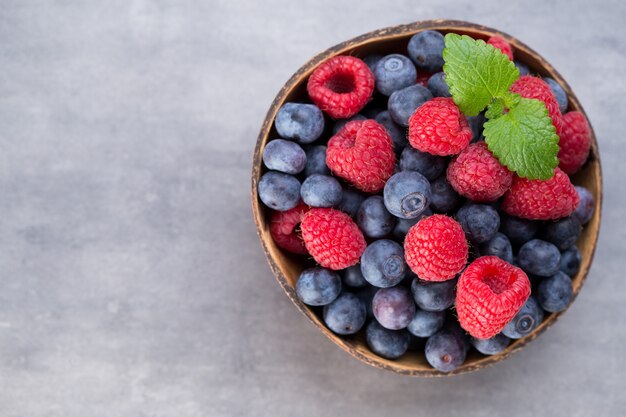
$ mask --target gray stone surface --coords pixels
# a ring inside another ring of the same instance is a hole
[[[624,192],[624,129],[626,45],[623,35],[626,2],[607,0],[601,6],[589,1],[476,2],[354,1],[222,1],[170,0],[50,1],[2,0],[0,10],[0,417],[194,416],[441,416],[542,415],[559,416],[620,415],[626,408],[626,356],[626,310]],[[439,16],[464,19],[497,27],[521,38],[549,59],[571,83],[589,114],[599,137],[605,171],[605,209],[600,244],[588,282],[577,302],[554,328],[508,361],[478,373],[453,378],[421,380],[397,376],[361,364],[327,341],[291,304],[273,278],[256,238],[249,201],[250,162],[256,134],[269,104],[284,81],[312,55],[338,42],[379,27]]]

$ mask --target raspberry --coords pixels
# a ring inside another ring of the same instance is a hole
[[[380,191],[384,186],[386,181],[394,173],[395,157],[392,140],[385,128],[374,120],[366,120],[364,121],[352,121],[348,123],[334,136],[329,140],[326,155],[326,162],[331,171],[336,175],[350,182],[357,188],[363,191],[372,193]]]
[[[548,84],[542,79],[528,75],[520,77],[511,87],[510,91],[521,95],[523,98],[536,99],[544,102],[548,110],[549,114],[556,129],[557,135],[561,133],[563,123],[558,102]]]
[[[468,253],[468,246],[463,229],[460,224],[448,216],[438,214],[423,219],[410,229],[405,238],[404,245],[406,262],[412,270],[422,279],[428,281],[444,281],[452,278],[463,269],[467,261]]]
[[[519,217],[534,220],[554,220],[568,216],[575,210],[579,202],[579,196],[567,175],[560,169],[556,167],[554,176],[547,180],[531,180],[523,178],[515,177],[511,188],[505,195],[501,209],[508,214]]]
[[[442,156],[457,154],[469,144],[473,135],[467,121],[451,98],[436,97],[430,100],[422,105],[414,112],[409,121],[409,140],[411,145],[420,151]]]
[[[590,128],[585,116],[580,112],[574,110],[563,115],[563,126],[559,143],[560,149],[558,154],[559,166],[565,173],[572,174],[579,170],[586,161],[590,152],[591,137]]]
[[[520,269],[495,256],[484,256],[477,259],[468,266],[462,274],[457,285],[456,308],[460,325],[472,336],[481,339],[488,339],[501,332],[508,322],[512,320],[530,296],[531,290],[529,279],[525,273]]]
[[[340,270],[356,264],[366,247],[366,242],[361,232],[350,216],[338,210],[327,208],[314,208],[303,215],[301,224],[302,236],[307,250],[321,266],[334,270]]]
[[[306,254],[308,253],[301,237],[297,230],[297,225],[300,224],[302,217],[310,208],[301,202],[295,207],[286,211],[276,211],[272,213],[271,219],[270,232],[273,239],[277,246],[290,252],[297,254]]]
[[[488,39],[487,44],[491,45],[500,50],[504,54],[512,61],[513,59],[513,51],[511,45],[503,38],[499,36],[493,36]]]
[[[363,61],[355,57],[349,56],[336,56],[321,64],[308,79],[307,90],[312,101],[322,110],[335,119],[347,118],[354,115],[365,106],[373,94],[375,82],[373,73]]]
[[[513,179],[513,173],[500,163],[487,148],[486,142],[480,142],[470,145],[458,155],[449,163],[447,171],[447,178],[456,192],[472,200],[482,202],[494,201],[504,194],[511,186]]]

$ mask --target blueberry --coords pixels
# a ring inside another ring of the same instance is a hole
[[[469,334],[460,326],[458,320],[454,319],[448,319],[445,323],[441,331],[449,332],[455,337],[464,348],[466,353],[472,347]]]
[[[433,211],[439,213],[448,213],[454,211],[461,204],[461,197],[452,187],[447,180],[446,176],[444,175],[431,182],[431,201],[430,206]]]
[[[343,270],[342,277],[343,284],[351,287],[358,288],[364,287],[368,284],[363,275],[361,271],[360,265],[354,265]]]
[[[365,199],[358,210],[356,218],[356,222],[359,227],[367,237],[376,238],[383,237],[391,233],[395,225],[396,221],[394,217],[386,208],[381,196],[375,195]]]
[[[423,352],[425,345],[427,339],[414,336],[409,333],[409,345],[408,349],[409,351],[418,352]]]
[[[446,330],[442,330],[428,338],[425,347],[425,353],[426,359],[431,366],[436,369],[443,372],[450,372],[462,365],[465,360],[466,354],[466,349],[462,342],[451,332]]]
[[[327,147],[323,145],[318,145],[314,146],[310,146],[305,150],[306,154],[306,164],[304,170],[304,175],[308,177],[314,174],[328,175],[330,174],[330,170],[326,164],[326,153]]]
[[[412,116],[416,109],[429,100],[432,99],[432,95],[428,89],[420,85],[413,85],[393,92],[389,98],[388,103],[388,109],[394,121],[402,126],[407,127],[409,119]]]
[[[387,288],[382,288],[378,290],[373,299],[372,304],[374,315],[377,321],[384,327],[391,330],[399,330],[407,327],[415,315],[415,304],[409,291],[405,288],[401,286]]]
[[[582,231],[582,227],[578,219],[572,216],[553,222],[546,222],[542,235],[543,239],[556,245],[561,250],[565,250],[574,245],[578,239]]]
[[[415,84],[417,76],[416,68],[409,58],[403,55],[397,54],[392,54],[384,57],[378,62],[374,72],[377,90],[382,94],[388,96],[395,91]]]
[[[503,329],[502,334],[512,339],[519,339],[529,334],[541,324],[544,316],[544,312],[539,305],[534,297],[531,296],[512,320]]]
[[[411,285],[411,289],[414,300],[420,309],[428,311],[442,311],[448,308],[454,304],[456,296],[456,279],[439,282],[429,281],[425,281],[415,278]]]
[[[440,329],[441,329],[444,324],[446,316],[445,311],[436,311],[434,312],[417,309],[413,318],[406,328],[412,334],[418,337],[430,337]]]
[[[482,136],[485,119],[484,113],[480,113],[475,116],[470,116],[466,117],[469,125],[472,131],[473,136],[472,139],[472,143],[476,142],[480,140]]]
[[[303,271],[298,278],[296,285],[296,293],[299,299],[307,305],[316,306],[326,305],[335,300],[341,291],[341,280],[337,274],[333,271],[322,267],[315,267]]]
[[[514,244],[520,245],[525,243],[532,239],[536,235],[538,228],[538,223],[534,221],[505,215],[503,215],[501,219],[501,224],[500,231],[508,237],[510,241]]]
[[[364,278],[371,284],[377,287],[384,288],[395,286],[404,278],[407,269],[404,257],[404,250],[398,243],[385,239],[381,239],[373,242],[367,246],[361,257],[361,268]]]
[[[439,177],[445,172],[448,162],[444,157],[434,155],[424,152],[422,152],[409,146],[407,146],[402,152],[400,159],[400,168],[404,171],[416,171],[422,174],[430,181],[431,181]]]
[[[413,35],[410,40],[408,46],[408,54],[418,68],[430,72],[436,72],[441,71],[444,64],[442,55],[445,44],[443,35],[438,32],[430,30],[426,30]]]
[[[510,339],[506,336],[500,333],[489,339],[485,339],[471,338],[471,343],[477,351],[485,355],[494,355],[499,353],[503,351],[510,343]]]
[[[572,300],[573,294],[573,289],[572,282],[569,276],[562,271],[558,271],[555,275],[544,279],[539,283],[537,290],[537,300],[542,308],[546,311],[551,312],[559,312],[565,310]]]
[[[366,328],[366,342],[371,350],[378,355],[388,359],[396,359],[405,354],[409,347],[410,336],[406,330],[398,330],[400,331],[386,329],[373,319]]]
[[[385,127],[391,138],[393,142],[396,155],[399,155],[407,146],[408,142],[405,129],[394,122],[390,115],[389,111],[384,111],[376,115],[375,120],[380,124]]]
[[[420,173],[412,171],[401,171],[391,176],[385,185],[383,193],[385,206],[390,213],[397,217],[406,219],[415,218],[421,215],[430,204],[431,190],[430,184],[426,178]]]
[[[513,255],[511,242],[509,240],[505,235],[501,233],[497,233],[493,238],[486,242],[480,245],[480,254],[486,256],[496,256],[500,258],[509,263],[513,263]]]
[[[275,126],[277,131],[282,138],[293,139],[302,144],[307,144],[312,142],[319,138],[323,132],[324,128],[324,117],[320,109],[316,106],[311,104],[293,103],[285,103],[279,110],[275,119]]]
[[[399,241],[403,241],[410,228],[423,218],[427,217],[433,214],[430,208],[427,208],[421,215],[413,219],[398,219],[394,228],[392,232],[393,237]]]
[[[342,188],[339,182],[333,177],[325,175],[313,174],[305,179],[301,187],[301,196],[304,203],[312,207],[332,207],[339,204],[342,200]]]
[[[558,82],[551,78],[547,77],[543,79],[549,86],[553,93],[559,105],[561,113],[565,113],[567,111],[568,103],[568,99],[567,95],[564,90]]]
[[[332,134],[335,135],[349,122],[352,121],[361,121],[366,120],[368,119],[364,116],[360,114],[358,114],[346,119],[341,119],[335,122],[332,129]]]
[[[577,275],[580,269],[582,258],[580,252],[576,246],[572,246],[572,247],[565,251],[561,253],[560,270],[568,275],[573,278]]]
[[[366,319],[366,308],[362,301],[355,295],[351,293],[343,293],[331,303],[325,306],[323,310],[323,319],[328,328],[335,333],[342,335],[354,334],[359,331],[364,324]]]
[[[530,74],[530,70],[528,66],[527,65],[523,63],[518,61],[514,61],[515,68],[516,67],[519,71],[519,75],[521,76],[528,75]]]
[[[263,154],[263,160],[265,165],[268,169],[283,172],[289,174],[298,174],[304,169],[307,161],[305,152],[299,145],[293,142],[281,139],[276,139],[269,142],[265,148]]]
[[[258,191],[261,201],[269,208],[279,211],[285,211],[295,207],[298,203],[300,199],[300,191],[301,185],[297,178],[291,175],[275,171],[267,171],[261,178],[258,184]]]
[[[594,197],[589,190],[581,186],[574,186],[579,196],[579,204],[573,214],[580,222],[583,225],[589,222],[593,215],[595,207]]]
[[[378,63],[383,57],[383,55],[377,54],[373,54],[367,56],[363,58],[363,60],[373,73],[375,70]]]
[[[445,72],[439,72],[432,75],[428,80],[427,87],[431,92],[434,97],[451,97],[448,86],[445,80]]]
[[[343,196],[338,208],[348,214],[352,217],[355,218],[361,205],[364,200],[364,196],[359,192],[355,190],[351,189],[345,189],[343,192]]]
[[[476,204],[470,204],[462,207],[456,214],[456,218],[461,225],[466,234],[467,238],[474,243],[481,243],[486,242],[495,236],[498,231],[500,224],[500,218],[496,209],[490,205]]]
[[[547,277],[553,275],[559,270],[560,264],[560,253],[558,249],[554,244],[538,239],[534,239],[522,245],[517,254],[517,260],[521,268],[528,273],[540,276]]]
[[[355,295],[362,301],[366,308],[366,313],[368,318],[374,318],[372,306],[372,301],[374,296],[378,290],[378,288],[368,284],[364,287],[360,288],[356,290]]]

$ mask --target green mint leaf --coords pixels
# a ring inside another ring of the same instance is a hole
[[[484,125],[484,136],[489,149],[499,160],[503,164],[520,176],[531,179],[550,179],[554,174],[554,169],[558,164],[559,138],[544,103],[536,99],[519,98],[519,102],[499,117],[488,120]]]
[[[475,40],[469,36],[450,33],[445,36],[445,48],[443,52],[444,64],[443,68],[446,75],[446,82],[455,103],[466,116],[475,116],[481,111],[495,98],[501,98],[506,95],[510,86],[519,76],[519,71],[508,57],[492,46],[481,40]]]

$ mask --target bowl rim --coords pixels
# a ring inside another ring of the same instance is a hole
[[[589,119],[571,88],[556,69],[538,53],[516,38],[499,30],[465,21],[441,19],[417,21],[416,22],[388,27],[372,31],[337,44],[317,54],[297,70],[282,87],[272,102],[262,124],[256,143],[253,156],[251,189],[253,214],[257,232],[270,267],[283,290],[295,305],[327,338],[357,359],[374,367],[404,375],[426,377],[451,376],[475,371],[502,361],[520,350],[554,324],[558,319],[573,303],[585,282],[596,250],[601,221],[602,195],[602,170],[597,138],[589,121],[592,140],[589,159],[597,163],[598,174],[594,180],[597,192],[593,222],[597,226],[589,237],[592,244],[588,262],[584,262],[579,273],[581,280],[568,307],[562,312],[554,313],[529,335],[513,341],[506,350],[497,355],[485,356],[471,363],[465,363],[452,372],[444,373],[433,368],[425,369],[410,369],[404,368],[371,352],[371,356],[366,355],[350,343],[321,325],[315,313],[297,298],[295,290],[289,283],[282,270],[273,257],[263,236],[263,230],[266,223],[261,212],[257,188],[262,169],[262,151],[268,139],[276,114],[291,92],[298,87],[301,81],[307,78],[320,63],[331,57],[345,53],[365,45],[407,37],[423,30],[436,30],[445,32],[466,31],[476,32],[485,37],[496,35],[501,36],[511,44],[515,51],[520,51],[542,64],[542,70],[549,73],[565,90],[572,105]]]

